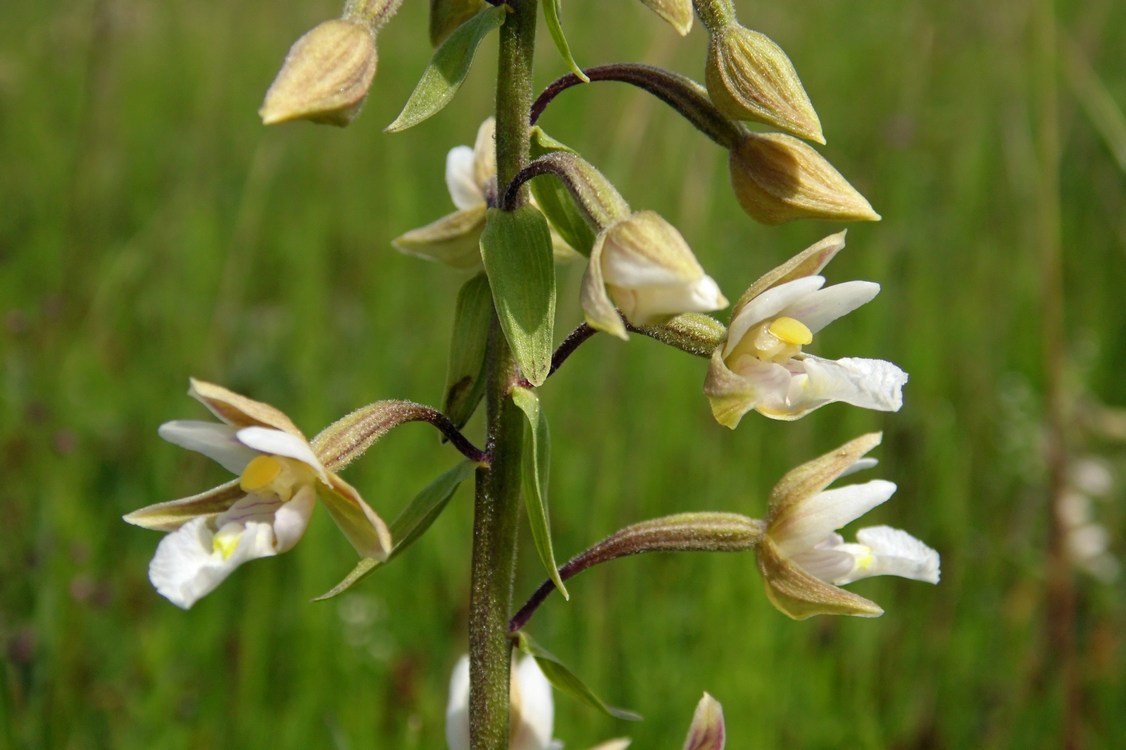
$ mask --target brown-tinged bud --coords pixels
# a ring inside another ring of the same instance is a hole
[[[370,25],[353,20],[337,19],[321,23],[303,36],[292,46],[280,71],[268,90],[259,112],[264,124],[268,125],[302,119],[341,126],[349,124],[358,114],[365,100],[376,71],[377,58],[374,29]]]
[[[691,29],[693,20],[692,13],[692,3],[688,0],[642,0],[640,1],[667,22],[682,36],[686,36]]]
[[[731,23],[711,32],[706,69],[706,84],[710,97],[720,111],[732,119],[760,122],[818,143],[825,143],[820,121],[792,63],[784,51],[765,34]]]
[[[746,212],[755,219],[766,224],[780,224],[798,218],[875,221],[880,219],[867,200],[819,153],[798,139],[782,134],[749,134],[731,151],[729,163],[733,187],[737,198]]]

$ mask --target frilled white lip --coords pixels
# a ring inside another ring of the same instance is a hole
[[[323,483],[328,484],[327,472],[309,445],[304,439],[284,431],[260,426],[240,427],[219,423],[189,420],[176,420],[161,425],[157,433],[166,441],[207,456],[235,474],[241,474],[252,459],[261,454],[275,455],[294,459],[308,465]]]
[[[731,323],[722,356],[727,358],[750,329],[764,321],[781,316],[790,317],[802,322],[812,333],[816,333],[832,322],[872,300],[881,291],[878,283],[864,281],[850,281],[824,288],[825,278],[821,276],[807,276],[772,287],[750,301],[740,310]]]
[[[873,576],[890,575],[936,584],[940,581],[940,558],[937,552],[905,531],[887,526],[861,528],[857,533],[857,543],[846,543],[840,534],[833,533],[816,546],[792,556],[792,561],[814,576],[829,583],[840,586]]]
[[[515,701],[519,707],[519,726],[511,728],[512,743],[509,750],[547,750],[559,747],[551,741],[554,719],[553,701],[550,684],[533,657],[524,657],[515,668],[513,674],[513,689],[519,691]],[[469,698],[469,656],[461,657],[455,666],[451,679],[446,718],[446,735],[449,750],[469,750],[468,702]]]
[[[307,527],[315,501],[315,490],[307,486],[298,491],[291,500],[284,502],[274,497],[247,496],[215,518],[199,517],[191,520],[162,539],[149,566],[150,581],[159,593],[181,608],[188,609],[198,600],[212,591],[240,565],[250,560],[276,555],[289,550],[298,542]],[[232,550],[225,554],[215,544],[216,534],[228,533],[237,539]]]

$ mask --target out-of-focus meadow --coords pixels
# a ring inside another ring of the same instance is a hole
[[[553,433],[552,509],[557,553],[566,558],[627,522],[697,508],[764,514],[766,492],[785,470],[869,429],[885,430],[878,474],[899,484],[897,496],[864,520],[907,528],[943,553],[941,586],[878,578],[851,587],[885,606],[884,618],[789,621],[768,605],[751,555],[648,556],[628,559],[573,580],[571,603],[551,599],[530,630],[610,701],[644,713],[642,724],[619,723],[559,697],[555,733],[574,749],[627,733],[639,748],[678,748],[701,690],[725,704],[731,748],[1104,748],[1126,736],[1124,579],[1108,577],[1123,546],[1126,437],[1126,365],[1126,5],[1116,1],[1001,3],[739,3],[742,21],[776,39],[792,56],[826,128],[826,155],[874,204],[884,221],[850,227],[848,248],[827,270],[831,282],[863,277],[883,284],[881,297],[819,337],[817,354],[887,357],[911,373],[903,411],[885,417],[834,404],[794,424],[748,417],[735,433],[714,424],[700,390],[706,363],[636,336],[628,345],[600,336],[582,348],[542,390]],[[355,555],[320,511],[302,543],[282,557],[247,565],[187,613],[153,593],[145,569],[160,535],[124,525],[119,516],[144,504],[198,492],[226,478],[216,465],[156,439],[160,421],[204,415],[183,393],[192,374],[284,408],[309,435],[353,407],[385,397],[440,402],[457,274],[392,251],[389,239],[452,210],[442,177],[447,149],[470,141],[490,109],[496,39],[487,42],[454,105],[406,134],[384,135],[427,61],[426,2],[410,0],[379,38],[380,70],[363,116],[345,130],[302,124],[263,129],[254,111],[291,41],[340,9],[335,2],[71,0],[0,3],[0,592],[0,748],[441,748],[448,673],[465,644],[472,497],[466,487],[415,547],[342,598],[311,604],[351,568]],[[732,300],[761,273],[840,226],[816,221],[765,229],[744,216],[729,190],[725,155],[660,103],[613,83],[563,93],[540,123],[603,168],[635,207],[657,209],[677,225]],[[683,40],[635,1],[569,0],[563,18],[579,62],[651,61],[702,79],[706,37],[699,27]],[[407,426],[387,437],[345,474],[388,519],[457,456],[425,426]],[[1049,550],[1054,506],[1065,547],[1110,537],[1099,578]],[[560,336],[578,322],[578,264],[561,273]],[[543,571],[525,534],[517,599],[538,584]],[[545,34],[539,43],[539,85],[566,72]]]

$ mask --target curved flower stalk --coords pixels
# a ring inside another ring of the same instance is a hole
[[[937,584],[940,576],[940,559],[937,552],[904,531],[883,526],[860,529],[857,543],[846,543],[835,531],[889,499],[897,487],[891,482],[877,480],[827,490],[827,486],[844,474],[874,465],[874,461],[861,458],[882,440],[878,432],[855,439],[836,450],[795,468],[781,479],[771,493],[766,533],[758,547],[758,565],[764,580],[767,595],[776,608],[795,620],[821,614],[838,614],[871,617],[882,615],[883,610],[872,601],[838,587],[870,576],[891,575]]]
[[[387,526],[354,489],[325,465],[332,457],[316,451],[286,415],[271,406],[246,398],[214,384],[192,380],[189,394],[204,404],[221,422],[175,421],[162,424],[159,433],[165,440],[206,455],[240,477],[199,495],[148,506],[123,517],[128,523],[170,533],[160,542],[149,569],[150,580],[159,593],[185,610],[214,589],[239,565],[253,559],[276,555],[291,549],[305,532],[317,496],[361,557],[384,560],[392,546]],[[337,451],[340,447],[330,441],[324,444]]]
[[[496,169],[495,120],[490,117],[479,127],[474,146],[456,146],[447,154],[445,178],[451,199],[457,210],[425,226],[410,231],[393,240],[393,247],[403,253],[438,262],[457,270],[476,271],[482,267],[480,239],[485,226],[487,207],[496,204]],[[571,260],[578,255],[551,229],[554,258],[559,262]]]
[[[827,237],[757,280],[735,305],[726,340],[713,354],[704,388],[717,422],[733,429],[748,411],[753,410],[773,419],[795,420],[826,404],[837,401],[880,411],[898,411],[902,404],[902,389],[909,376],[894,364],[882,360],[855,358],[829,360],[805,353],[802,348],[812,343],[814,335],[833,321],[873,299],[881,289],[877,283],[856,280],[824,288],[825,278],[817,274],[845,245],[845,232]]]

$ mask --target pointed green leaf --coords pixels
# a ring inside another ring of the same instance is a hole
[[[511,393],[512,402],[524,413],[527,420],[526,435],[530,437],[530,447],[527,440],[523,458],[524,493],[526,508],[534,542],[540,557],[551,579],[564,598],[569,600],[569,595],[560,577],[554,555],[548,508],[548,489],[550,442],[546,416],[542,413],[538,396],[531,390],[517,386]]]
[[[524,377],[537,387],[545,381],[549,372],[552,353],[555,309],[555,276],[551,236],[546,219],[533,205],[527,204],[511,212],[490,208],[487,214],[486,226],[481,238],[482,255],[500,324]]]
[[[564,61],[574,74],[584,82],[589,82],[589,78],[576,63],[573,57],[563,31],[560,17],[561,11],[561,0],[545,0],[543,7],[544,11],[545,21],[555,44]]]
[[[460,25],[477,14],[486,4],[485,0],[430,0],[429,33],[432,46],[437,47]]]
[[[385,130],[389,132],[399,132],[413,126],[435,114],[449,103],[464,80],[479,44],[488,33],[502,25],[505,17],[506,7],[502,5],[488,8],[456,28],[435,52],[428,67],[398,117]]]
[[[453,330],[451,340],[443,411],[459,429],[469,420],[480,401],[484,391],[484,376],[485,354],[490,318],[493,309],[488,280],[484,273],[480,273],[465,283],[459,292],[456,303]]]
[[[331,599],[344,592],[369,575],[377,568],[388,563],[420,537],[425,532],[446,506],[460,483],[470,476],[477,466],[471,461],[462,461],[436,479],[412,500],[390,526],[393,546],[386,560],[382,562],[371,558],[361,559],[350,573],[331,590],[312,601],[321,601]]]
[[[541,176],[530,181],[530,187],[539,207],[565,242],[580,253],[589,257],[595,237],[595,233],[588,223],[583,213],[576,204],[570,192],[561,181],[553,176]],[[550,137],[538,127],[534,127],[531,134],[531,157],[535,158],[552,152],[561,151],[574,153],[570,148]]]
[[[517,648],[524,653],[533,657],[553,687],[562,692],[567,693],[592,707],[612,717],[624,720],[637,721],[643,719],[640,715],[632,711],[608,705],[600,698],[567,667],[560,660],[537,643],[525,632],[521,631],[516,634]]]

